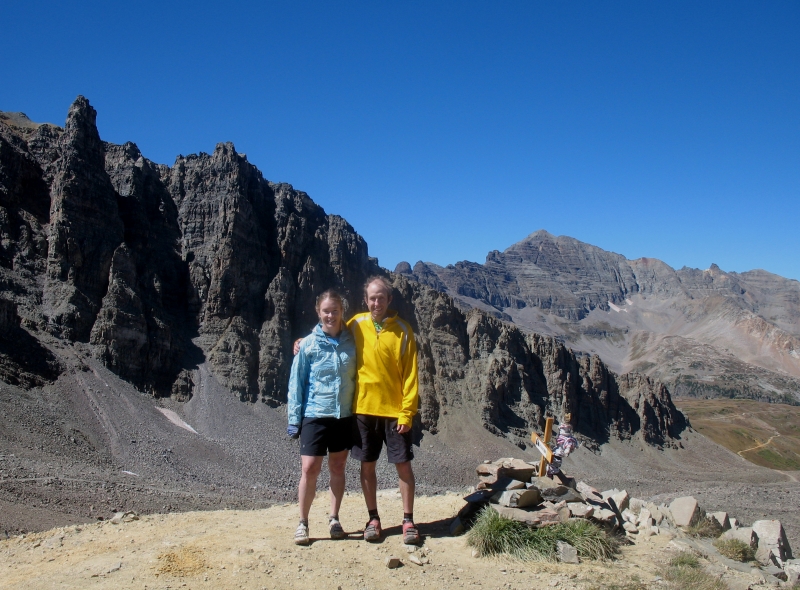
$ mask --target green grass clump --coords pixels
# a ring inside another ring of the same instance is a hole
[[[721,526],[717,520],[711,517],[703,517],[696,523],[686,528],[685,531],[689,536],[696,537],[715,538],[722,534],[723,530]]]
[[[755,553],[751,546],[738,539],[719,539],[714,542],[714,545],[720,554],[730,559],[742,562],[748,562],[755,559]]]
[[[584,559],[608,559],[614,556],[618,550],[618,541],[589,521],[576,519],[567,522],[534,529],[522,523],[501,516],[494,510],[487,507],[479,514],[467,536],[467,543],[476,549],[481,556],[503,554],[524,560],[552,561],[556,559],[556,545],[559,540],[568,543],[577,550],[579,556]]]
[[[670,560],[669,564],[660,571],[670,590],[727,590],[727,586],[718,578],[705,571],[700,565],[698,558],[690,552],[681,552]]]
[[[669,565],[676,567],[685,567],[696,568],[700,566],[699,560],[696,555],[688,551],[682,551],[670,560]]]

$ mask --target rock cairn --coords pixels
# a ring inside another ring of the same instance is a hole
[[[721,540],[736,539],[751,547],[762,573],[790,583],[800,582],[800,558],[795,560],[780,520],[760,520],[747,527],[725,512],[705,512],[694,497],[688,496],[675,498],[671,503],[656,503],[629,496],[628,491],[615,489],[600,491],[561,472],[551,477],[538,477],[538,464],[512,458],[504,458],[494,461],[486,461],[475,468],[479,480],[473,492],[463,498],[466,502],[449,527],[452,535],[464,534],[481,510],[490,509],[505,517],[535,528],[566,522],[574,517],[591,520],[612,534],[623,536],[631,543],[647,542],[654,535],[666,535],[679,547],[723,560],[711,542],[696,538],[709,533],[696,532],[705,529]],[[562,561],[578,561],[568,547],[560,547],[558,554]],[[749,571],[750,565],[739,564]],[[727,559],[726,566],[734,563]]]

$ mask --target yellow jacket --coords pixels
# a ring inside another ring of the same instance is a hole
[[[397,317],[396,312],[391,312],[384,322],[382,331],[377,333],[370,312],[357,314],[347,322],[356,343],[357,369],[357,384],[353,407],[354,413],[394,418],[398,419],[398,425],[410,425],[418,407],[418,384],[417,353],[414,335],[410,325]]]

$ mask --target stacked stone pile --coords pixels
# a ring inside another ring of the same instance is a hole
[[[690,496],[676,498],[669,504],[652,502],[630,496],[625,490],[612,489],[601,492],[586,483],[567,476],[563,471],[552,478],[538,476],[538,463],[529,463],[519,459],[504,458],[479,464],[476,470],[479,480],[474,491],[464,498],[466,503],[451,524],[450,531],[454,536],[464,533],[481,510],[489,508],[506,517],[536,528],[581,518],[590,520],[614,534],[624,535],[631,543],[645,542],[655,535],[667,535],[670,539],[683,538],[713,531],[720,540],[737,539],[750,546],[755,552],[756,560],[764,572],[791,583],[800,582],[800,559],[794,559],[780,520],[760,520],[747,527],[725,512],[704,512],[696,499]]]

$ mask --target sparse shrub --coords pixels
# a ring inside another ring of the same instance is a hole
[[[681,567],[672,566],[665,569],[662,573],[663,578],[668,584],[669,590],[727,590],[727,585],[718,578],[710,574],[701,568]]]
[[[755,553],[751,546],[744,542],[738,539],[717,539],[714,544],[720,554],[730,559],[742,562],[748,562],[755,559]]]
[[[600,586],[593,586],[590,590],[649,590],[648,586],[640,581],[626,581],[628,582],[616,583],[604,583]]]
[[[607,559],[613,557],[618,549],[618,541],[589,521],[579,519],[535,529],[524,524],[501,516],[491,508],[485,508],[478,516],[467,536],[467,543],[478,550],[481,555],[493,555],[504,554],[523,560],[551,561],[556,559],[556,541],[562,541],[574,546],[580,557],[586,559]]]
[[[696,537],[716,538],[724,531],[718,521],[712,517],[705,517],[700,519],[697,523],[685,529],[686,532],[689,536]]]
[[[670,590],[726,590],[727,586],[719,579],[706,572],[701,566],[697,556],[690,552],[681,552],[670,560],[669,564],[660,571]]]
[[[669,565],[677,567],[689,567],[694,568],[699,567],[700,563],[696,555],[688,551],[682,551],[670,560]]]

